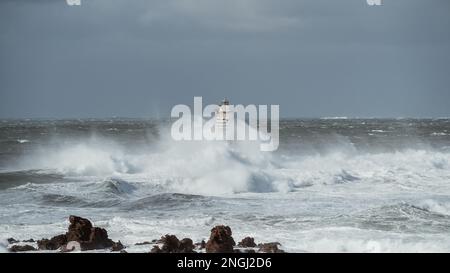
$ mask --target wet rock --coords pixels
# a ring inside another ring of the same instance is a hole
[[[151,253],[162,253],[162,251],[160,247],[158,246],[153,246],[153,247],[150,252]]]
[[[121,250],[120,253],[129,253],[125,250]]]
[[[28,245],[14,245],[8,249],[10,250],[8,251],[15,252],[20,252],[29,251],[38,250],[32,246]]]
[[[258,246],[259,248],[258,252],[267,253],[283,253],[285,252],[277,247],[281,245],[281,244],[277,242],[272,242],[270,243],[259,244]]]
[[[179,248],[180,242],[176,236],[174,235],[164,235],[166,236],[162,237],[160,241],[164,244],[163,245],[161,248],[162,252],[166,253],[170,253],[177,252],[178,248]]]
[[[87,219],[80,217],[71,215],[69,218],[70,225],[69,226],[67,234],[66,232],[67,240],[70,241],[76,241],[80,242],[85,241],[89,241],[93,227],[91,222]]]
[[[189,238],[185,238],[180,241],[175,235],[166,235],[162,237],[159,241],[162,245],[161,247],[157,246],[154,246],[151,251],[151,253],[195,253],[194,249],[195,247],[192,240]]]
[[[50,239],[46,239],[38,240],[37,243],[39,250],[56,250],[63,246],[68,242],[67,238],[65,234],[61,234],[63,235],[58,235],[53,237]]]
[[[38,250],[34,247],[29,245],[14,245],[8,249],[10,250],[8,251],[13,252],[18,252],[33,251]]]
[[[92,227],[89,235],[89,239],[86,241],[79,241],[82,249],[83,250],[103,249],[112,247],[114,243],[112,240],[108,238],[108,235],[106,230],[102,228],[96,227]]]
[[[256,243],[254,242],[254,238],[250,237],[245,237],[242,241],[238,243],[239,248],[240,247],[247,248],[256,247]]]
[[[206,252],[209,253],[232,253],[233,251],[233,246],[235,246],[235,242],[231,235],[232,235],[231,229],[230,227],[221,225],[222,226],[217,226],[212,229],[210,237],[207,243],[206,244]]]
[[[66,233],[61,235],[56,236],[50,239],[46,239],[38,240],[37,243],[40,250],[56,250],[64,246],[63,251],[72,251],[73,246],[77,249],[85,250],[102,249],[114,247],[116,248],[120,248],[121,242],[116,243],[109,239],[107,231],[105,229],[97,227],[93,227],[92,223],[87,219],[73,215],[69,217],[70,224]],[[67,246],[68,242],[74,242]]]
[[[13,238],[8,238],[7,240],[9,244],[19,243],[19,241]]]
[[[119,240],[116,244],[116,242],[113,242],[113,244],[111,248],[112,251],[120,251],[124,249],[125,248],[121,242]]]
[[[23,242],[33,243],[36,241],[33,239],[30,239],[26,240],[21,241]]]
[[[189,238],[185,238],[180,241],[179,250],[180,253],[194,253],[194,249],[195,247],[192,240]]]

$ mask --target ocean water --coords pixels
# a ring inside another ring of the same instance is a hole
[[[106,228],[112,240],[120,240],[130,252],[150,251],[150,246],[134,246],[138,242],[149,241],[166,234],[175,234],[180,238],[189,237],[196,241],[208,238],[213,225],[225,224],[231,227],[236,241],[251,235],[258,242],[278,241],[287,252],[450,252],[450,119],[329,119],[293,119],[280,121],[280,148],[274,153],[260,152],[258,142],[174,142],[169,135],[170,124],[164,121],[136,119],[36,120],[0,120],[0,251],[7,251],[7,238],[25,239],[51,237],[67,230],[69,215],[78,215],[92,220],[95,225]]]

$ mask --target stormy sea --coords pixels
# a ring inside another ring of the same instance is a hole
[[[123,243],[128,252],[148,252],[150,247],[136,243],[157,239],[166,234],[173,234],[180,238],[189,237],[195,242],[208,239],[212,227],[221,224],[230,226],[236,241],[248,236],[254,237],[256,242],[279,242],[285,252],[450,252],[450,119],[357,119],[335,118],[309,119],[286,119],[280,121],[280,148],[275,152],[261,152],[258,143],[205,141],[176,142],[171,139],[169,121],[114,118],[110,119],[52,120],[0,120],[0,252],[8,251],[8,237],[20,240],[48,238],[67,231],[69,214],[89,218],[95,225],[106,229],[110,238]]]

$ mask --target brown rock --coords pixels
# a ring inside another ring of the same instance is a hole
[[[56,250],[63,246],[68,242],[67,238],[65,234],[61,234],[63,235],[58,235],[53,237],[50,239],[46,239],[38,240],[37,243],[39,250]]]
[[[12,244],[20,242],[19,241],[13,238],[8,238],[7,240],[9,244]]]
[[[258,246],[259,248],[258,252],[267,253],[283,253],[285,252],[277,247],[281,245],[281,244],[277,242],[272,242],[270,243],[259,244]]]
[[[86,241],[79,241],[81,246],[82,250],[86,250],[101,249],[108,248],[112,247],[114,242],[110,239],[109,240],[107,232],[105,229],[97,227],[92,227],[89,235],[89,239]]]
[[[233,247],[235,244],[235,242],[231,235],[232,235],[231,229],[230,227],[221,225],[222,226],[217,226],[212,229],[211,232],[210,238],[206,244],[206,252],[209,253],[232,253],[233,251]]]
[[[163,245],[161,248],[162,252],[167,253],[172,253],[177,252],[177,251],[179,247],[180,243],[178,239],[175,235],[166,235],[162,237],[160,241],[164,244]]]
[[[103,249],[113,247],[117,249],[124,246],[120,242],[116,243],[109,239],[107,231],[105,229],[97,227],[93,227],[91,222],[87,219],[73,215],[69,217],[70,224],[67,232],[64,234],[56,236],[50,239],[44,239],[37,241],[39,249],[44,250],[56,250],[70,242],[79,243],[81,250]],[[71,247],[62,250],[71,251]]]
[[[242,241],[237,244],[239,245],[237,246],[246,248],[251,247],[256,247],[256,243],[254,242],[254,238],[250,237],[245,237]]]
[[[151,253],[162,253],[162,251],[159,246],[153,246],[153,247],[150,252]]]
[[[70,224],[68,230],[67,234],[66,232],[68,242],[69,241],[76,241],[80,242],[85,241],[89,241],[90,239],[91,231],[93,227],[91,222],[87,219],[81,217],[75,216],[74,217],[73,215],[69,217]]]
[[[196,252],[194,250],[195,247],[192,240],[189,238],[185,238],[180,241],[179,250],[180,253],[192,253]]]
[[[32,246],[28,245],[14,245],[8,249],[10,250],[8,251],[13,252],[21,252],[30,251],[34,251],[37,249]]]
[[[185,238],[180,241],[175,235],[165,235],[157,242],[162,243],[162,247],[156,246],[154,246],[151,251],[151,253],[195,253],[194,249],[195,247],[192,240],[189,238]]]
[[[124,249],[125,248],[121,242],[119,240],[116,244],[116,242],[113,242],[113,244],[111,248],[112,251],[120,251]]]

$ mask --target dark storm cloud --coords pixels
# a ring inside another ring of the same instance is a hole
[[[450,68],[450,0],[385,0],[383,7],[369,7],[364,0],[286,0],[280,1],[258,0],[167,0],[154,1],[134,0],[82,0],[81,7],[68,7],[63,0],[9,0],[0,2],[0,117],[167,116],[172,106],[179,103],[192,103],[193,95],[202,95],[207,103],[219,101],[225,95],[235,103],[280,104],[282,116],[450,116],[450,80],[447,75]]]

